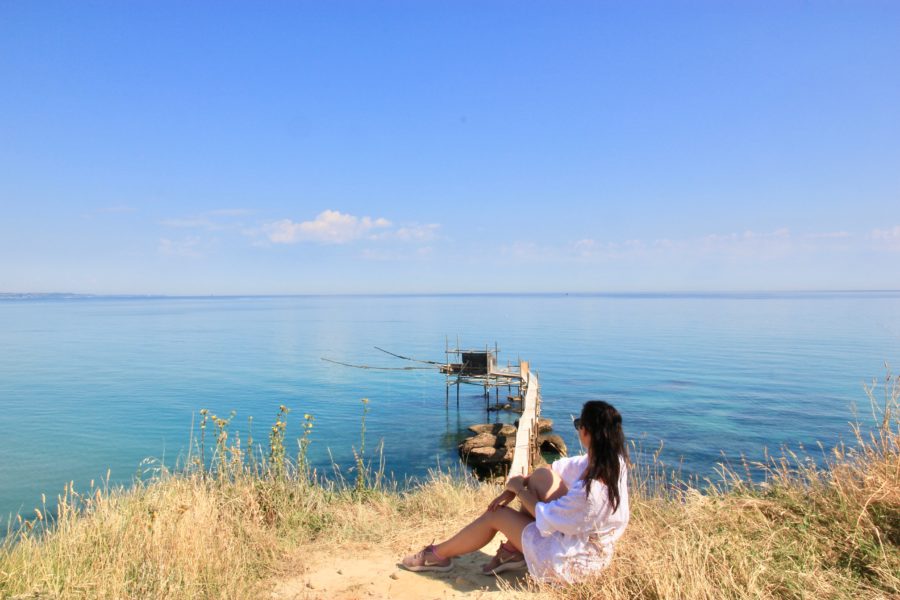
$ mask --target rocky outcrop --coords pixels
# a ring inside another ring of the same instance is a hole
[[[561,436],[555,434],[543,433],[538,436],[538,442],[541,453],[553,453],[564,457],[568,456],[567,447]]]
[[[499,470],[507,469],[512,462],[513,458],[513,447],[503,447],[497,448],[485,446],[474,448],[467,453],[464,457],[468,465],[478,470],[491,472]]]
[[[493,435],[515,436],[517,430],[516,426],[505,423],[490,423],[488,424],[479,424],[468,427],[469,430],[476,434],[489,433]]]
[[[470,453],[477,448],[512,448],[515,444],[515,432],[511,435],[493,435],[489,433],[480,433],[463,441],[459,447],[460,454],[465,455]]]
[[[480,475],[488,475],[506,472],[512,463],[517,429],[516,426],[504,423],[475,424],[468,428],[474,435],[463,440],[458,447],[461,458]],[[567,447],[561,436],[549,433],[553,422],[549,419],[540,418],[538,422],[538,442],[541,452],[567,456]]]

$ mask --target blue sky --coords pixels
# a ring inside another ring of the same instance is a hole
[[[900,7],[897,2],[447,2],[3,2],[0,9],[0,292],[46,292],[203,294],[892,289],[900,287]]]

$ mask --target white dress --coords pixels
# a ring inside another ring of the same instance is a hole
[[[620,504],[614,513],[609,501],[607,486],[599,481],[592,482],[589,496],[585,492],[584,482],[580,479],[588,464],[587,455],[558,459],[550,467],[566,483],[568,494],[548,503],[538,502],[535,507],[536,520],[525,527],[522,534],[523,551],[529,571],[535,578],[546,581],[561,581],[573,583],[608,566],[612,558],[614,542],[622,536],[629,519],[629,506],[627,486],[627,467],[621,456],[619,484]]]

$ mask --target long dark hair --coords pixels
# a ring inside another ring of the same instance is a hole
[[[581,426],[585,428],[590,435],[589,464],[582,477],[588,495],[593,481],[600,480],[607,486],[609,499],[614,512],[618,509],[620,501],[619,481],[620,473],[620,456],[627,461],[628,457],[622,425],[622,415],[611,405],[603,401],[589,401],[584,404],[581,414]]]

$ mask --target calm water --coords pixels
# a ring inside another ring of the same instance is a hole
[[[628,434],[652,446],[665,439],[664,457],[699,475],[709,475],[723,455],[759,458],[766,446],[830,443],[849,436],[850,405],[869,406],[861,385],[885,374],[883,362],[900,363],[900,293],[819,293],[771,295],[326,297],[138,299],[107,298],[0,300],[0,514],[29,513],[44,491],[53,498],[71,478],[82,486],[111,470],[113,481],[130,481],[144,457],[157,457],[170,465],[187,451],[192,416],[202,407],[222,415],[237,410],[235,424],[245,438],[248,415],[255,417],[254,436],[263,441],[281,403],[293,408],[290,433],[296,435],[304,411],[316,416],[312,458],[326,465],[329,448],[339,464],[351,465],[351,447],[359,442],[360,398],[370,398],[369,443],[383,438],[388,468],[398,476],[421,475],[434,465],[456,463],[455,444],[467,425],[486,420],[480,387],[463,387],[459,412],[453,394],[447,410],[443,376],[429,371],[366,371],[337,366],[320,358],[387,366],[410,365],[374,350],[375,345],[416,357],[443,360],[445,336],[472,347],[499,342],[502,362],[528,359],[541,376],[544,414],[554,419],[569,445],[577,443],[567,420],[587,398],[609,398],[624,414]]]

